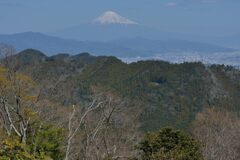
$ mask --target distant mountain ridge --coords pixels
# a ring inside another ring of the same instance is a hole
[[[101,54],[108,55],[114,53],[117,55],[120,53],[124,53],[131,54],[134,52],[130,49],[113,45],[109,46],[109,44],[108,43],[100,42],[93,42],[81,41],[66,39],[59,38],[54,36],[49,36],[41,33],[31,32],[23,32],[25,33],[20,33],[8,35],[0,35],[0,42],[10,44],[15,47],[15,48],[18,52],[29,48],[40,50],[45,53],[49,55],[54,55],[58,53],[68,53],[75,54],[83,52],[88,52]]]
[[[153,51],[157,51],[160,53],[164,53],[173,52],[175,53],[180,52],[197,52],[201,54],[221,52],[230,52],[235,51],[235,49],[227,48],[212,44],[200,42],[185,40],[151,40],[143,38],[122,38],[124,39],[119,39],[114,41],[110,41],[110,43],[119,45],[124,46],[128,48],[134,48],[139,50],[143,50],[147,48],[149,52],[149,50],[155,52]]]
[[[21,33],[7,35],[0,35],[0,43],[4,43],[9,44],[15,47],[18,52],[22,50],[30,48],[40,50],[45,53],[49,55],[54,55],[58,53],[66,53],[75,54],[85,52],[89,52],[93,54],[100,55],[110,55],[120,57],[139,57],[137,56],[145,57],[154,56],[160,53],[180,52],[190,52],[194,53],[196,52],[201,53],[226,52],[232,52],[236,50],[229,48],[223,47],[206,43],[196,42],[192,41],[174,40],[162,41],[164,40],[151,40],[140,38],[125,39],[105,42],[87,41],[82,41],[67,39],[60,38],[53,36],[49,36],[41,33],[29,32]]]

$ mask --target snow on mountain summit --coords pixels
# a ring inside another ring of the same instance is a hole
[[[108,12],[105,12],[100,16],[93,20],[95,21],[92,22],[103,24],[125,24],[130,25],[137,24],[137,23],[127,18],[121,16],[115,12],[111,11],[106,11]]]

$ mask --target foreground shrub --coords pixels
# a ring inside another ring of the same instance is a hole
[[[145,160],[203,160],[203,157],[200,150],[200,146],[198,142],[194,139],[186,134],[180,131],[169,128],[164,128],[157,132],[152,133],[148,133],[142,141],[139,146],[139,148],[142,152],[142,158]]]

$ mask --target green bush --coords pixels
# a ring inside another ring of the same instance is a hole
[[[41,124],[43,125],[38,125],[38,128],[36,128],[34,134],[28,134],[31,136],[27,139],[27,143],[30,147],[32,153],[34,153],[34,155],[38,157],[42,155],[46,155],[52,159],[54,160],[58,160],[63,159],[64,153],[63,155],[62,147],[64,139],[63,131],[62,129],[52,125],[46,124]]]
[[[19,142],[19,140],[10,138],[12,139],[7,139],[1,142],[0,153],[0,160],[35,160],[35,157],[31,155],[30,150],[30,148],[26,145]]]
[[[39,124],[31,127],[28,132],[28,135],[26,144],[20,142],[19,137],[13,136],[6,136],[2,141],[0,144],[0,160],[59,160],[63,159],[64,154],[62,150],[62,147],[64,135],[63,134],[62,129],[52,125],[46,124]]]
[[[152,133],[148,133],[139,145],[138,147],[142,152],[143,153],[142,158],[145,160],[203,160],[203,157],[200,150],[200,146],[198,142],[199,141],[197,141],[186,134],[180,131],[169,128],[164,128],[157,132]]]

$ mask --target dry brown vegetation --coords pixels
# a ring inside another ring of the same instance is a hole
[[[69,116],[68,127],[67,150],[65,159],[73,159],[100,160],[105,158],[118,159],[125,159],[130,157],[135,156],[135,150],[134,146],[138,143],[138,129],[139,125],[137,121],[138,121],[138,112],[135,112],[134,107],[129,106],[128,102],[108,94],[104,96],[103,95],[95,97],[88,107],[73,107],[73,111]]]
[[[210,108],[212,109],[207,109],[206,111],[197,114],[195,122],[193,124],[193,133],[196,138],[201,141],[201,142],[203,146],[203,152],[205,160],[236,160],[240,159],[240,118],[236,115],[235,114],[225,110],[220,110],[216,108]]]

